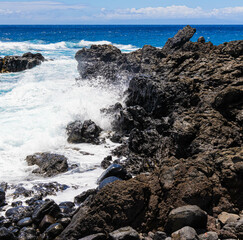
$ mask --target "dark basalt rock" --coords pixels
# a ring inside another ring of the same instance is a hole
[[[162,49],[165,54],[171,54],[176,50],[180,48],[187,42],[191,39],[196,31],[196,29],[188,25],[189,26],[184,27],[183,29],[178,31],[178,32],[173,38],[169,38],[163,48],[164,49]]]
[[[56,175],[60,173],[66,172],[68,169],[67,159],[65,156],[56,154],[46,153],[35,153],[37,154],[27,156],[26,159],[28,165],[38,165],[39,167],[38,169],[33,171],[35,173],[42,174],[47,177],[55,176]]]
[[[37,238],[36,231],[37,230],[31,227],[25,227],[21,229],[18,236],[18,240],[36,240]]]
[[[86,191],[76,196],[75,195],[74,202],[74,203],[79,204],[83,203],[87,198],[91,198],[93,196],[97,193],[97,189],[90,189]]]
[[[5,203],[5,191],[4,190],[0,188],[0,207],[4,205]]]
[[[26,227],[31,225],[33,222],[32,218],[30,217],[26,217],[28,218],[24,218],[18,221],[17,224],[18,226],[22,228],[22,227]]]
[[[23,218],[28,217],[32,216],[31,215],[32,209],[30,207],[26,206],[19,206],[17,207],[11,208],[7,210],[5,214],[8,218],[12,219],[12,221],[18,221]]]
[[[105,157],[101,163],[101,167],[105,169],[106,169],[111,165],[112,157],[110,154],[109,156]]]
[[[30,53],[26,53],[22,55],[24,56],[7,56],[3,58],[0,58],[0,73],[17,72],[32,68],[36,66],[41,64],[45,59],[40,53],[34,54]]]
[[[113,176],[109,176],[111,177],[108,177],[103,180],[99,183],[98,190],[102,189],[104,187],[109,184],[114,182],[118,180],[122,180],[123,179]]]
[[[10,232],[7,228],[3,227],[1,228],[0,229],[0,240],[14,240],[18,239],[14,236],[14,234]]]
[[[55,223],[55,218],[49,215],[45,215],[40,224],[39,223],[39,228],[41,232],[43,232],[51,225]]]
[[[20,196],[29,197],[33,194],[33,191],[32,190],[28,190],[23,187],[20,187],[16,188],[16,189],[14,193],[13,192],[13,197],[14,199],[20,197]]]
[[[97,182],[99,184],[105,179],[112,176],[115,177],[119,178],[123,180],[126,180],[132,177],[130,176],[129,176],[125,168],[122,166],[118,164],[113,164],[111,165],[106,169],[98,179]]]
[[[42,239],[49,240],[53,239],[60,234],[63,230],[63,226],[59,223],[54,223],[56,224],[53,224],[47,228],[45,232],[44,231]]]
[[[99,138],[98,140],[99,135],[102,130],[99,126],[97,126],[94,122],[90,120],[87,120],[82,123],[81,121],[76,121],[68,124],[67,128],[66,128],[68,136],[68,142],[73,143],[88,143],[99,144]]]
[[[202,210],[197,206],[193,205],[189,205],[181,207],[175,209],[170,212],[168,216],[167,229],[170,232],[174,232],[181,228],[185,226],[189,226],[195,228],[206,229],[207,221],[207,213]]]
[[[49,215],[53,217],[57,217],[60,212],[60,208],[52,199],[41,204],[34,209],[32,216],[33,221],[34,221],[38,223],[42,220],[45,215]]]

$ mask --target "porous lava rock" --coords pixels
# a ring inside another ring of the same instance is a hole
[[[0,73],[17,72],[32,68],[36,66],[41,64],[46,59],[39,53],[34,54],[29,52],[27,53],[26,53],[21,56],[5,56],[4,58],[0,58]]]

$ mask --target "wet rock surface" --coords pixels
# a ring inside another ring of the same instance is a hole
[[[243,187],[242,168],[243,153],[242,144],[243,139],[242,130],[242,81],[243,77],[242,60],[242,41],[235,41],[215,46],[201,37],[195,42],[189,41],[196,30],[188,26],[176,34],[173,38],[169,39],[162,49],[147,46],[128,54],[122,53],[113,46],[93,46],[89,49],[83,49],[76,54],[80,74],[83,79],[93,79],[99,77],[115,84],[120,81],[129,80],[129,84],[125,107],[118,103],[112,108],[104,110],[104,114],[108,114],[114,116],[113,129],[119,140],[123,138],[122,145],[112,152],[119,157],[127,158],[119,164],[137,176],[133,179],[110,183],[98,191],[87,204],[82,205],[68,226],[57,239],[76,239],[101,232],[108,233],[122,227],[130,226],[140,233],[163,231],[172,239],[217,239],[239,238],[241,234],[236,226],[240,226],[239,219],[235,222],[230,221],[225,224],[219,222],[218,217],[221,213],[225,212],[239,216],[242,209],[242,191]],[[107,167],[111,160],[105,159],[103,166]],[[144,235],[142,239],[152,239],[151,235]],[[178,219],[171,216],[178,211]],[[177,223],[181,221],[182,225]]]
[[[83,122],[79,121],[76,121],[68,124],[67,129],[66,127],[68,137],[67,141],[71,143],[88,143],[99,144],[99,142],[100,142],[98,138],[100,133],[103,130],[98,126],[91,120],[87,120]]]
[[[39,53],[34,54],[29,52],[27,53],[26,53],[21,56],[7,56],[3,58],[0,58],[0,73],[17,72],[32,68],[40,64],[45,61],[45,58]]]
[[[66,172],[68,169],[67,159],[65,156],[56,154],[46,153],[35,153],[37,154],[27,156],[26,159],[28,165],[37,165],[40,167],[32,172],[34,173],[41,174],[47,177],[55,176],[56,175],[60,173]]]
[[[113,116],[114,142],[121,142],[120,146],[112,154],[122,158],[118,166],[110,165],[114,156],[107,158],[103,163],[103,167],[108,168],[101,177],[99,183],[109,181],[101,187],[82,193],[76,197],[74,201],[78,208],[68,201],[58,205],[53,201],[43,200],[42,196],[34,197],[27,202],[28,206],[21,206],[17,201],[14,207],[7,210],[7,215],[0,219],[0,227],[4,229],[3,234],[11,234],[18,239],[25,238],[29,234],[30,238],[66,240],[85,239],[139,239],[143,240],[176,239],[243,239],[242,211],[243,207],[243,151],[242,147],[243,135],[242,123],[243,51],[243,41],[235,41],[215,46],[202,37],[196,42],[189,41],[196,30],[187,26],[167,42],[162,49],[146,46],[134,52],[125,54],[113,46],[108,45],[98,46],[80,50],[76,55],[80,76],[84,79],[102,78],[116,85],[120,81],[130,81],[124,106],[118,103],[102,112]],[[76,121],[67,127],[69,138],[72,134],[73,142],[97,143],[100,130],[91,120],[86,124]],[[20,188],[15,194],[26,195],[32,193]],[[130,178],[128,172],[134,174],[135,178]],[[0,185],[6,192],[6,184]]]

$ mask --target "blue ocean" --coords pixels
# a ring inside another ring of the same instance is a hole
[[[113,44],[124,52],[130,52],[149,44],[156,47],[162,47],[169,37],[173,37],[182,26],[169,25],[165,26],[134,26],[130,25],[112,26],[32,26],[0,26],[0,58],[9,55],[21,55],[26,52],[41,53],[48,61],[32,69],[17,73],[10,73],[0,74],[0,167],[1,171],[0,182],[5,181],[11,183],[22,183],[27,189],[37,182],[54,181],[67,184],[73,187],[63,193],[62,200],[71,200],[76,193],[96,186],[96,180],[102,171],[100,163],[116,145],[105,138],[110,131],[111,127],[111,119],[102,115],[100,109],[124,100],[120,89],[105,87],[101,84],[92,85],[86,81],[76,82],[78,76],[77,63],[74,58],[76,52],[83,47],[89,47],[93,44]],[[44,179],[31,173],[33,168],[26,165],[25,157],[30,154],[47,151],[65,155],[68,159],[70,165],[77,164],[78,168],[49,179]],[[105,130],[103,134],[104,144],[96,146],[85,144],[72,145],[67,143],[66,128],[68,123],[78,119],[82,120],[91,119]],[[193,26],[198,30],[191,41],[197,41],[198,37],[204,36],[205,40],[217,45],[230,41],[243,39],[243,25],[204,26]],[[83,152],[90,153],[84,156]],[[123,85],[124,90],[128,87]]]

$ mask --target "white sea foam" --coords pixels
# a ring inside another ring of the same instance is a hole
[[[126,45],[113,43],[108,41],[90,41],[80,40],[82,41],[76,43],[74,42],[63,42],[65,41],[55,43],[51,43],[47,44],[42,41],[34,42],[4,42],[0,41],[0,56],[3,56],[9,54],[19,54],[24,53],[29,51],[33,51],[37,52],[38,51],[43,51],[48,54],[51,50],[51,53],[60,51],[73,50],[74,52],[78,50],[76,48],[89,47],[94,44],[97,45],[107,44],[111,44],[115,46],[121,50],[122,51],[133,51],[138,49],[134,46],[130,44]]]
[[[100,109],[111,105],[120,100],[119,95],[115,88],[109,89],[97,86],[92,86],[87,82],[78,85],[75,79],[78,75],[76,61],[71,58],[66,57],[58,60],[45,62],[41,65],[29,70],[20,73],[12,74],[5,74],[1,75],[1,89],[13,89],[5,94],[0,94],[0,167],[1,171],[0,178],[0,182],[5,181],[11,183],[22,183],[28,187],[37,182],[44,182],[57,181],[60,183],[70,185],[77,185],[79,188],[76,192],[69,189],[67,192],[62,193],[60,200],[70,200],[76,193],[95,186],[95,181],[102,170],[98,167],[103,158],[108,155],[111,150],[115,145],[110,142],[101,145],[95,146],[88,144],[81,144],[77,145],[67,144],[65,128],[68,123],[77,119],[83,120],[90,119],[94,121],[106,131],[110,130],[110,119],[101,114]],[[31,153],[48,151],[65,155],[68,159],[69,164],[78,164],[79,168],[72,172],[70,171],[53,178],[44,179],[31,174],[32,167],[28,167],[25,161],[25,157]],[[82,155],[77,149],[91,153],[92,155]]]

